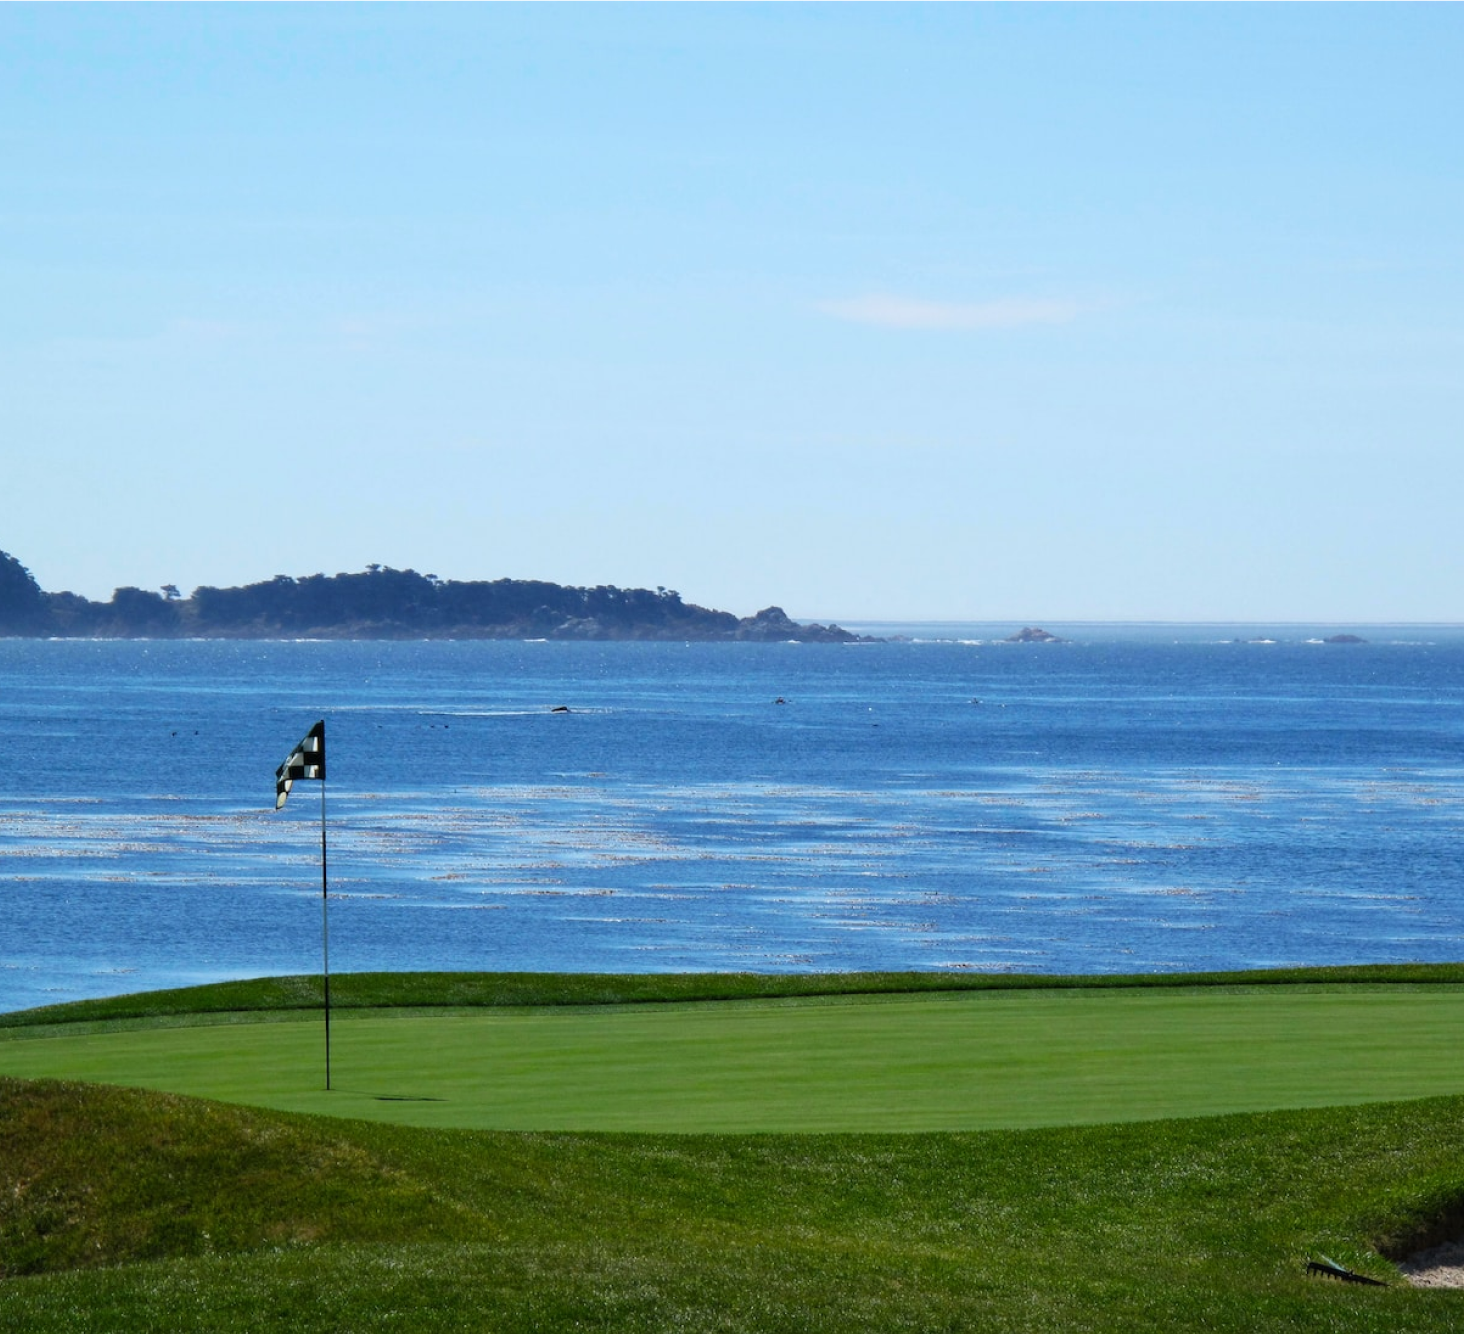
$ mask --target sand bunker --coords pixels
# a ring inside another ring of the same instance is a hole
[[[1399,1267],[1408,1282],[1414,1286],[1434,1288],[1464,1288],[1464,1238],[1417,1252],[1399,1263]]]

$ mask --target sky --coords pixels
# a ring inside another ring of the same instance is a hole
[[[116,585],[225,585],[383,564],[459,579],[523,578],[678,589],[687,600],[744,614],[775,602],[799,619],[1464,621],[1464,6],[1320,5],[333,6],[0,6],[0,543],[48,588],[107,598]]]

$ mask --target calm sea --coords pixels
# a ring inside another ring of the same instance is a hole
[[[1464,958],[1460,836],[1464,828],[1464,630],[1372,626],[1363,645],[1312,643],[1336,627],[1062,626],[1069,645],[994,643],[1010,626],[882,626],[910,641],[848,646],[769,644],[0,642],[0,1009],[223,978],[320,969],[319,784],[299,784],[284,812],[273,813],[273,770],[317,717],[328,720],[332,969],[1139,971]]]

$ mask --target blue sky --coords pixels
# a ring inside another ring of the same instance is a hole
[[[0,6],[0,541],[49,587],[106,597],[115,584],[225,584],[383,563],[459,578],[519,577],[676,588],[691,600],[744,613],[776,601],[800,618],[1464,620],[1464,78],[1464,10],[1457,6],[447,6],[71,7]]]

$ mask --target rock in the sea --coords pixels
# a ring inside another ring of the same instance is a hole
[[[771,606],[739,621],[734,637],[739,640],[766,641],[791,641],[825,643],[859,642],[862,638],[833,624],[825,625],[816,623],[800,624],[790,619],[781,607]]]
[[[1008,637],[1004,642],[1013,643],[1064,643],[1069,642],[1038,627],[1025,627],[1020,631]]]
[[[1368,643],[1366,639],[1351,633],[1339,633],[1324,639],[1323,642],[1329,644],[1359,644]]]

